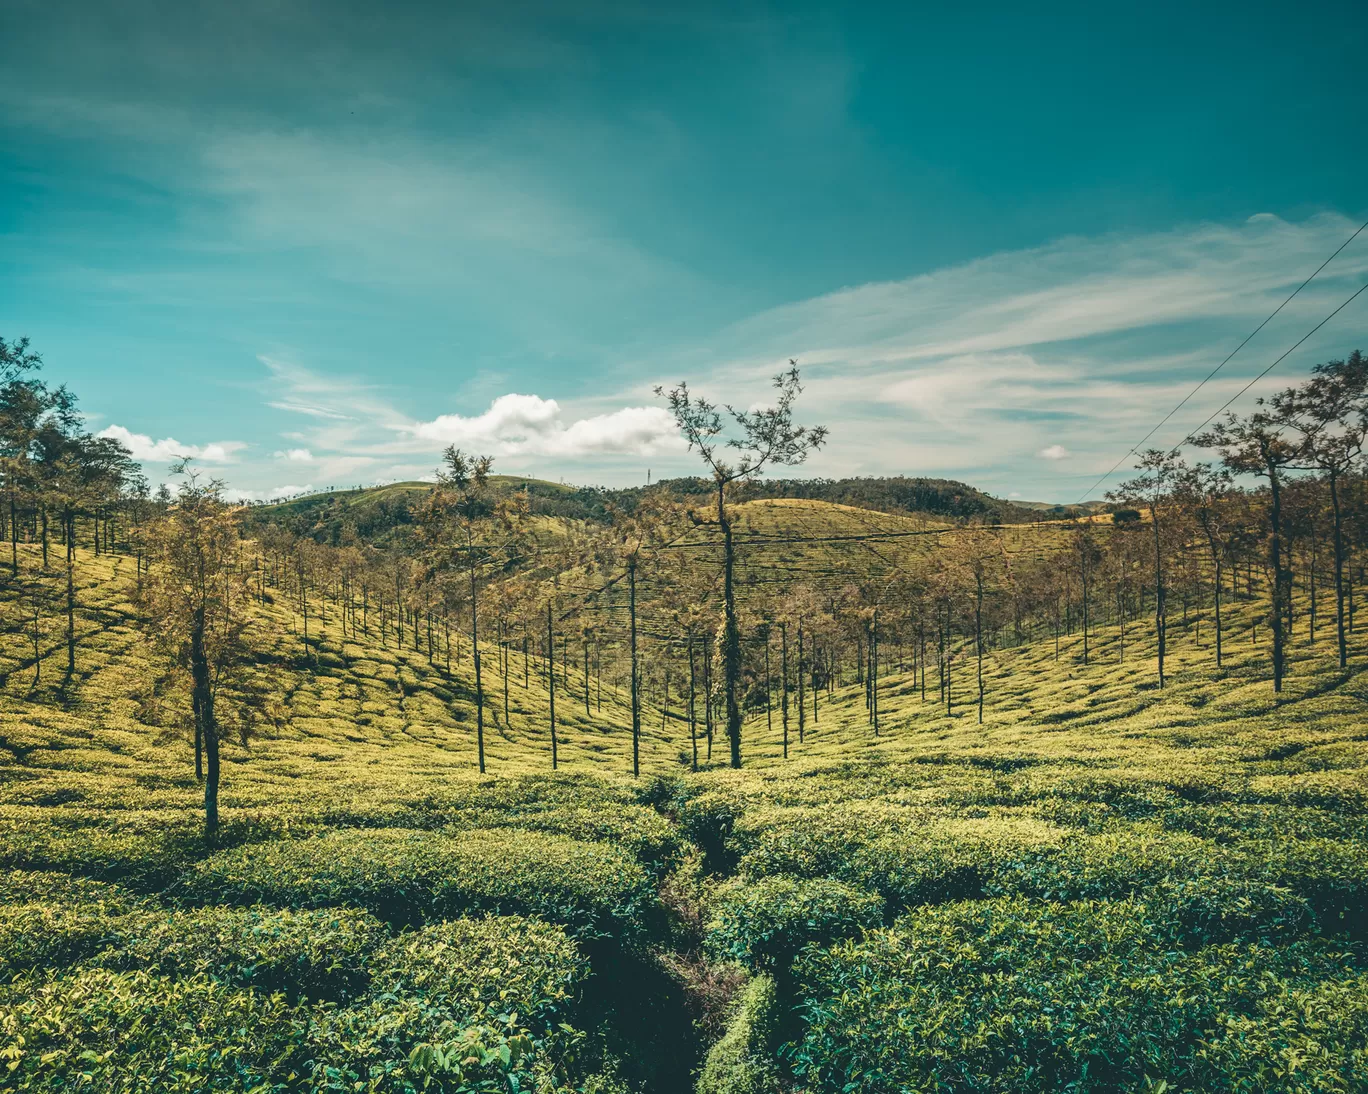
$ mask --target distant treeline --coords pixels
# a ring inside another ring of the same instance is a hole
[[[736,501],[787,498],[815,500],[892,513],[922,514],[943,519],[1022,523],[1054,515],[1069,516],[1082,511],[1072,507],[1029,507],[998,499],[957,480],[900,476],[827,479],[763,479],[737,485]],[[418,482],[407,488],[392,487],[322,493],[259,509],[253,519],[285,527],[292,533],[336,546],[355,542],[383,544],[402,538],[413,521],[413,509],[429,488]],[[540,480],[511,477],[501,483],[503,489],[525,491],[532,514],[596,523],[609,522],[615,512],[633,514],[645,496],[660,492],[707,501],[715,488],[709,479],[694,477],[671,478],[648,486],[621,488],[586,486],[570,488]]]

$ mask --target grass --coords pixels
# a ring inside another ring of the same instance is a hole
[[[687,734],[653,707],[643,719],[643,778],[631,780],[627,696],[605,682],[603,710],[585,711],[575,668],[557,692],[562,770],[551,772],[545,681],[513,654],[506,724],[496,654],[486,652],[488,778],[477,776],[468,648],[447,667],[375,633],[354,635],[312,606],[308,651],[287,603],[259,604],[258,657],[234,695],[251,699],[249,734],[225,742],[224,847],[202,846],[186,706],[132,608],[133,559],[79,553],[78,676],[66,681],[55,575],[38,682],[14,592],[0,594],[0,617],[13,622],[0,647],[0,884],[0,1062],[15,1090],[420,1089],[688,1090],[775,1091],[1352,1091],[1368,1089],[1368,641],[1355,634],[1349,671],[1335,668],[1327,629],[1313,646],[1300,619],[1284,693],[1272,694],[1265,648],[1247,639],[1255,604],[1229,604],[1225,668],[1216,672],[1206,618],[1170,628],[1170,680],[1159,690],[1144,625],[1130,625],[1123,661],[1114,627],[1095,634],[1086,666],[1078,636],[988,654],[983,724],[978,721],[972,657],[956,653],[951,711],[886,648],[876,737],[858,683],[823,692],[784,761],[779,711],[747,713],[744,770],[687,771]],[[824,527],[911,529],[907,518],[769,500],[741,506],[750,535]]]

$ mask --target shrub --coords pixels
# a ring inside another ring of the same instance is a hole
[[[740,995],[725,1034],[709,1051],[696,1088],[696,1094],[780,1094],[783,1088],[775,1059],[779,1021],[779,1005],[774,980],[767,975],[754,977]]]
[[[7,979],[28,969],[68,967],[100,951],[112,942],[115,919],[104,916],[98,906],[69,906],[47,903],[27,903],[0,906],[0,979]]]
[[[316,1089],[341,1092],[356,1089],[405,1091],[427,1089],[459,1091],[557,1089],[573,1067],[574,1049],[584,1035],[566,1022],[574,988],[589,971],[572,942],[559,927],[515,916],[438,923],[396,937],[376,957],[372,997],[356,1006],[325,1015],[314,1032],[317,1056],[312,1075]]]
[[[1030,1092],[1161,1089],[1217,1091],[1344,1091],[1361,1088],[1366,1075],[1362,1031],[1368,1021],[1368,993],[1345,953],[1314,939],[1274,949],[1258,945],[1214,945],[1190,953],[1156,941],[1149,908],[1136,900],[1064,905],[1012,898],[923,909],[888,929],[804,954],[797,966],[807,1033],[787,1050],[801,1084],[814,1088],[872,1092],[889,1090]],[[1345,1008],[1342,1028],[1316,1007],[1329,994]]]
[[[21,870],[0,871],[0,905],[12,903],[51,902],[72,905],[95,906],[104,915],[121,915],[145,906],[144,899],[117,885],[61,873]]]
[[[120,882],[144,892],[161,889],[172,883],[184,866],[202,846],[202,836],[190,829],[166,831],[115,830],[97,824],[71,825],[36,824],[11,817],[0,818],[0,867],[40,871],[55,871]]]
[[[610,843],[617,849],[630,855],[657,874],[662,873],[677,861],[681,843],[680,836],[668,821],[653,810],[638,805],[611,802],[594,805],[560,805],[537,809],[524,808],[510,813],[491,808],[481,808],[465,812],[447,828],[447,832],[457,834],[463,830],[504,827],[561,834],[585,841]]]
[[[1197,947],[1236,941],[1274,942],[1313,933],[1318,925],[1316,915],[1306,900],[1286,889],[1258,881],[1217,877],[1168,881],[1157,886],[1141,898],[1153,917],[1156,937],[1170,937],[1179,944]]]
[[[383,947],[372,962],[373,993],[415,996],[455,1014],[469,1016],[513,1012],[524,1022],[549,1022],[553,1015],[565,1009],[577,985],[588,975],[588,967],[575,944],[561,928],[538,920],[514,916],[493,916],[484,918],[446,921],[400,934]]]
[[[883,903],[879,896],[827,878],[809,879],[774,877],[746,885],[731,884],[719,894],[707,932],[708,948],[719,958],[734,960],[756,971],[785,971],[801,949],[811,944],[824,946],[882,923]]]
[[[680,799],[677,805],[678,824],[683,834],[703,852],[706,868],[713,873],[727,873],[735,866],[735,856],[729,843],[733,828],[745,809],[739,796],[725,789],[711,789]]]
[[[556,835],[503,829],[466,831],[453,836],[397,829],[353,829],[305,840],[289,840],[246,846],[219,853],[199,865],[187,887],[199,898],[245,904],[260,902],[289,907],[321,907],[350,904],[368,908],[381,918],[403,924],[476,912],[537,915],[562,924],[578,937],[637,936],[649,930],[658,907],[649,877],[640,866],[605,845],[587,843]]]
[[[0,995],[0,1059],[6,1060],[6,1089],[18,1092],[104,1090],[130,1094],[192,1094],[216,1088],[270,1092],[291,1090],[290,1073],[303,1073],[309,1016],[279,996],[266,996],[202,976],[173,980],[145,971],[117,972],[104,969],[86,969],[46,982],[39,975],[17,980]]]
[[[281,910],[257,906],[244,908],[211,907],[136,917],[124,926],[122,944],[97,958],[99,964],[113,968],[141,968],[178,977],[203,975],[233,985],[320,999],[335,999],[354,994],[368,982],[367,966],[370,956],[389,936],[384,926],[370,914],[356,909]]]

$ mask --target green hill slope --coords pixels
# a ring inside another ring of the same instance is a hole
[[[172,1091],[277,1083],[304,1089],[470,1089],[474,1081],[617,1092],[744,1090],[1056,1090],[1351,1091],[1363,1088],[1368,1032],[1368,672],[1368,635],[1355,633],[1347,672],[1299,626],[1285,692],[1272,694],[1255,600],[1228,604],[1226,667],[1215,670],[1205,616],[1172,625],[1169,685],[1157,688],[1146,627],[1095,629],[1085,664],[1079,635],[988,653],[981,725],[973,647],[954,646],[948,711],[934,671],[912,672],[909,649],[883,648],[877,735],[858,679],[806,697],[801,738],[793,693],[786,761],[779,705],[747,711],[744,770],[688,771],[681,719],[646,709],[642,779],[632,781],[626,695],[607,681],[585,712],[582,675],[556,680],[562,770],[550,772],[548,693],[539,662],[512,653],[506,718],[498,649],[486,647],[489,777],[476,775],[468,648],[428,656],[426,635],[346,631],[326,604],[312,607],[308,648],[289,604],[258,604],[257,657],[223,708],[248,710],[246,741],[227,741],[222,846],[202,845],[187,712],[133,606],[133,559],[80,554],[78,677],[64,680],[57,574],[41,594],[35,666],[30,618],[36,552],[24,548],[22,577],[0,589],[0,866],[0,1012],[16,1089],[121,1088],[139,1074]],[[742,506],[744,536],[783,539],[797,529],[927,531],[915,520],[786,500]]]

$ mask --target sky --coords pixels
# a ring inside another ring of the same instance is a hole
[[[769,377],[794,358],[805,379],[797,419],[830,428],[828,446],[792,474],[956,477],[1000,496],[1073,503],[1368,217],[1367,7],[1360,3],[986,5],[750,3],[282,0],[0,0],[0,337],[30,336],[50,378],[75,390],[92,431],[121,438],[159,482],[182,454],[247,498],[431,476],[447,444],[494,456],[496,471],[619,486],[697,471],[653,389],[679,381],[738,408],[766,405]],[[1366,230],[1152,439],[1173,445],[1368,279]],[[1235,408],[1368,341],[1367,292],[1244,396]]]

